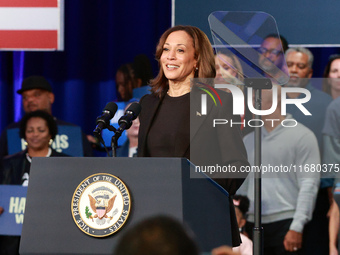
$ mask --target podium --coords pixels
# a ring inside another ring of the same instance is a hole
[[[231,235],[228,193],[214,181],[202,175],[201,178],[192,178],[194,167],[188,160],[179,158],[93,158],[52,157],[48,158],[33,158],[31,167],[30,180],[27,192],[26,206],[20,246],[20,254],[111,254],[121,235],[138,222],[148,217],[159,215],[167,215],[173,217],[189,226],[194,233],[195,238],[202,252],[208,252],[219,245],[231,245]],[[107,173],[115,176],[124,182],[129,191],[131,199],[131,210],[127,220],[120,230],[111,235],[104,237],[94,237],[86,234],[80,230],[73,219],[71,208],[72,197],[79,184],[85,179],[97,173]]]

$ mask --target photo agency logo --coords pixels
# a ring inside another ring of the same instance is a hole
[[[201,97],[201,115],[206,115],[207,113],[207,95],[209,95],[213,101],[216,107],[217,105],[217,101],[216,103],[215,97],[217,98],[221,106],[222,106],[222,102],[220,97],[216,90],[211,86],[207,84],[200,82],[197,83],[200,85],[199,89],[203,91],[208,94],[202,94]]]
[[[311,94],[308,89],[296,87],[280,87],[280,93],[278,93],[278,86],[273,86],[271,90],[272,94],[271,107],[268,109],[256,109],[253,104],[254,94],[253,88],[249,87],[245,87],[247,91],[246,96],[242,89],[235,85],[229,84],[215,84],[211,86],[205,83],[198,82],[200,91],[201,90],[207,93],[205,94],[201,94],[201,116],[207,115],[208,102],[207,95],[211,97],[215,105],[215,106],[223,107],[221,99],[216,89],[221,89],[231,94],[233,101],[233,115],[244,116],[245,112],[245,107],[247,107],[252,114],[261,116],[261,119],[244,119],[240,122],[236,122],[232,119],[213,119],[213,127],[220,125],[240,125],[254,127],[262,127],[265,122],[271,122],[273,127],[275,122],[280,121],[280,124],[284,127],[293,127],[297,126],[296,120],[288,118],[281,121],[279,119],[269,118],[265,117],[272,114],[280,107],[280,115],[287,115],[287,105],[295,105],[305,116],[313,116],[304,105],[306,103],[311,99]],[[305,96],[297,98],[289,98],[288,93],[299,93]],[[215,97],[219,100],[220,106],[217,103]],[[281,97],[279,101],[278,95]]]

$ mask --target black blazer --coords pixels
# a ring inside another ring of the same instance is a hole
[[[21,185],[22,179],[23,176],[27,168],[29,168],[31,164],[26,160],[26,157],[27,149],[26,149],[15,154],[7,156],[3,159],[2,163],[0,166],[0,184],[2,184]],[[61,153],[58,152],[53,149],[52,150],[51,157],[68,157],[68,155]]]
[[[247,155],[242,139],[239,125],[221,125],[213,127],[213,119],[225,119],[229,122],[240,122],[240,116],[232,116],[232,98],[231,94],[222,91],[218,91],[222,103],[222,107],[217,99],[218,104],[217,107],[211,98],[207,95],[207,115],[201,115],[201,95],[206,93],[199,89],[193,87],[190,97],[191,102],[190,105],[190,144],[177,148],[177,155],[185,155],[190,149],[190,161],[197,166],[210,165],[214,166],[217,164],[226,166],[230,165],[240,169],[241,166],[248,166]],[[138,152],[138,157],[148,157],[147,147],[146,143],[150,128],[158,109],[164,98],[165,94],[160,97],[152,95],[145,95],[140,101],[142,109],[139,117],[140,121]],[[232,228],[233,246],[239,245],[240,239],[232,197],[243,182],[246,177],[246,173],[237,175],[238,178],[231,178],[225,173],[219,173],[208,175],[229,192],[230,211]]]

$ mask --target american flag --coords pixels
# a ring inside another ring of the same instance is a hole
[[[0,50],[63,50],[64,45],[64,0],[0,0]]]

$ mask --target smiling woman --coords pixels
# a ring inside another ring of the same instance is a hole
[[[32,157],[68,156],[64,154],[59,153],[50,147],[51,142],[55,137],[57,133],[57,125],[52,115],[51,115],[45,111],[38,110],[29,113],[24,116],[20,122],[20,134],[21,138],[25,139],[27,148],[21,152],[5,157],[0,164],[0,184],[20,185],[27,186],[29,182],[30,169]],[[0,254],[19,254],[19,248],[20,236],[0,236]]]
[[[249,165],[241,136],[240,129],[234,125],[233,127],[224,127],[218,131],[210,125],[212,118],[225,118],[229,117],[239,123],[239,116],[232,116],[232,95],[221,91],[217,92],[223,103],[223,107],[213,107],[206,116],[193,114],[193,108],[189,100],[198,101],[204,91],[193,87],[191,82],[192,78],[214,79],[216,74],[214,56],[212,47],[207,37],[200,29],[190,26],[176,26],[167,30],[161,37],[156,49],[156,58],[159,64],[159,72],[156,78],[150,82],[152,94],[144,96],[141,100],[140,126],[138,140],[138,157],[178,157],[187,158],[197,165],[206,165],[207,161],[213,165],[218,164],[222,166],[237,168]],[[244,180],[243,175],[237,179],[227,176],[214,176],[212,178],[231,194],[235,193]],[[240,239],[234,209],[230,200],[231,225],[233,244],[238,246]],[[218,150],[213,150],[204,144],[215,144]],[[191,139],[194,135],[195,139]]]
[[[28,184],[32,156],[33,157],[67,156],[65,154],[59,153],[50,147],[51,144],[57,133],[57,125],[52,115],[44,111],[39,110],[28,113],[24,116],[20,122],[20,135],[26,142],[26,149],[18,153],[5,157],[2,163],[2,170],[0,170],[0,183],[5,184],[11,184],[27,186]]]
[[[200,29],[190,26],[175,26],[164,32],[160,39],[156,49],[156,58],[159,63],[160,70],[156,78],[151,81],[152,92],[156,95],[160,97],[164,91],[170,90],[169,93],[176,93],[176,96],[184,95],[189,92],[188,88],[190,88],[190,78],[214,78],[216,74],[213,50],[207,37]]]

